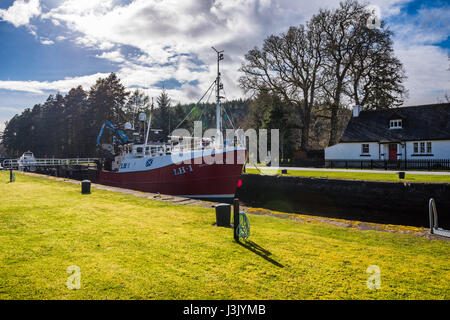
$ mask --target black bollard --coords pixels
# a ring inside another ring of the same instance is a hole
[[[398,175],[399,179],[405,179],[405,172],[398,172]]]
[[[84,194],[90,194],[91,181],[87,180],[83,180],[81,186],[82,184],[82,189],[81,193]]]
[[[231,214],[231,205],[227,204],[222,203],[224,204],[219,204],[215,206],[216,212],[216,222],[217,226],[225,227],[229,227],[230,226]]]
[[[234,200],[233,207],[234,211],[233,220],[234,218],[233,228],[234,240],[237,242],[239,242],[238,228],[239,224],[239,199],[235,198]]]

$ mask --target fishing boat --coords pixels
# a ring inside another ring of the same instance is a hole
[[[161,143],[149,141],[149,134],[151,130],[152,111],[148,120],[144,141],[132,141],[124,131],[132,129],[130,122],[124,125],[123,130],[110,122],[106,122],[102,127],[97,140],[97,144],[106,156],[102,168],[99,173],[97,183],[147,192],[203,199],[232,199],[236,192],[247,153],[244,141],[235,137],[230,140],[223,139],[221,96],[220,92],[223,88],[219,66],[220,62],[223,58],[223,51],[218,51],[213,48],[217,54],[217,77],[214,82],[216,94],[216,137],[169,136],[167,142]],[[113,134],[113,144],[101,144],[100,138],[107,127]],[[145,114],[140,114],[140,120],[146,120]],[[118,153],[114,150],[118,147]]]
[[[26,151],[28,152],[24,152],[18,161],[18,167],[19,171],[35,171],[36,169],[37,168],[33,165],[36,163],[36,160],[33,153],[30,151]]]

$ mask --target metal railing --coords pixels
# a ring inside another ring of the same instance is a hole
[[[21,161],[20,159],[8,159],[4,160],[2,164],[4,168],[8,168],[31,167],[51,167],[60,166],[81,165],[90,166],[98,163],[99,159],[97,158],[71,158],[67,159],[45,158],[40,159],[38,158],[33,160],[25,160]]]
[[[358,160],[352,159],[330,159],[326,160],[322,159],[297,159],[285,158],[280,160],[280,166],[291,167],[329,168],[350,169],[355,168],[360,169],[409,170],[450,170],[450,159],[418,159],[396,160],[378,160],[362,159]]]
[[[450,170],[450,159],[418,159],[396,160],[344,160],[325,160],[325,167],[332,168],[346,168],[373,169],[396,170],[408,170],[412,169],[417,170]]]
[[[18,163],[17,159],[7,159],[3,161],[2,164],[3,169],[18,168]]]
[[[429,202],[429,210],[430,230],[430,234],[434,234],[446,237],[450,237],[450,230],[446,230],[438,227],[438,216],[435,201],[432,197]]]

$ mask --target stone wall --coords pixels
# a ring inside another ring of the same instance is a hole
[[[436,201],[440,226],[450,229],[450,184],[394,182],[359,181],[318,178],[313,178],[286,176],[269,176],[249,174],[244,174],[242,178],[243,184],[237,191],[237,197],[247,205],[281,211],[302,213],[328,217],[389,224],[394,224],[429,227],[428,204],[430,198],[434,198]]]

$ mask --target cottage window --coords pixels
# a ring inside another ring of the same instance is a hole
[[[413,147],[414,154],[413,155],[425,156],[433,154],[432,153],[432,142],[414,142]]]
[[[432,156],[433,150],[433,145],[431,141],[425,141],[423,142],[414,142],[414,146],[413,151],[414,149],[413,156]]]
[[[364,154],[368,154],[370,150],[369,149],[369,144],[362,144],[362,153]]]
[[[402,120],[390,120],[390,128],[393,129],[398,129],[402,128]]]

